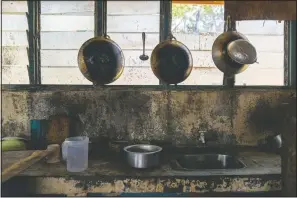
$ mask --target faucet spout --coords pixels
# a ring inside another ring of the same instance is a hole
[[[201,141],[201,143],[205,144],[205,134],[204,136],[205,131],[199,131],[199,135],[200,133],[199,137],[199,141]]]

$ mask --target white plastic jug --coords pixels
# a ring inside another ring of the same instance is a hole
[[[79,137],[74,137],[66,138],[62,145],[62,156],[65,161],[66,161],[67,167],[67,171],[72,172],[81,172],[87,169],[88,167],[88,154],[89,138],[85,136],[77,136]]]

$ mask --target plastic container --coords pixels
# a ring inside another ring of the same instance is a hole
[[[85,136],[77,136],[79,137],[74,137],[66,138],[62,145],[62,156],[65,161],[66,161],[67,167],[67,171],[70,172],[81,172],[87,169],[88,167],[88,154],[89,138]]]

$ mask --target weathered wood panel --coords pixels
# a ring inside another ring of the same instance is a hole
[[[26,66],[16,66],[10,67],[12,66],[6,67],[8,66],[2,66],[2,84],[29,84],[29,78],[28,71]]]
[[[260,35],[264,36],[269,35],[269,36],[274,35],[284,35],[284,21],[270,20],[247,20],[245,21],[237,21],[236,23],[236,27],[237,31],[243,34],[248,35],[255,35],[260,36]]]
[[[230,15],[233,20],[296,20],[296,1],[288,1],[283,0],[279,1],[225,1],[225,16]]]
[[[121,77],[116,81],[111,84],[112,85],[159,85],[159,81],[158,79],[153,73],[150,67],[134,68],[136,67],[126,67]]]
[[[2,65],[7,65],[5,66],[12,65],[19,65],[21,66],[28,65],[28,58],[27,51],[26,47],[2,47]]]
[[[24,13],[28,12],[28,10],[27,1],[2,1],[2,14],[7,13]]]
[[[19,15],[11,14],[2,14],[2,31],[24,31],[28,29],[28,25],[27,20],[25,13],[21,14],[17,14]]]
[[[42,84],[76,84],[78,85],[83,84],[88,85],[92,84],[91,82],[84,78],[84,77],[80,72],[78,68],[59,68],[57,71],[57,68],[49,68],[43,67],[42,69],[41,67]],[[159,84],[159,80],[155,77],[150,67],[134,68],[136,67],[125,67],[124,71],[120,78],[116,81],[110,84],[113,85],[157,85]]]
[[[151,15],[160,14],[160,1],[107,1],[107,14],[110,15]]]
[[[271,85],[280,86],[284,85],[283,70],[281,67],[280,69],[260,68],[250,67],[245,72],[236,76],[236,85],[245,85],[249,86],[258,85]],[[83,77],[78,68],[59,68],[57,71],[57,68],[52,68],[42,67],[41,73],[42,77],[42,84],[91,84],[88,80]],[[158,85],[158,79],[154,75],[150,67],[125,67],[124,71],[121,77],[110,85]],[[193,68],[192,72],[189,77],[185,81],[180,84],[182,85],[222,85],[223,79],[223,74],[216,68]]]
[[[223,83],[223,73],[216,68],[193,68],[193,69],[190,75],[184,82],[180,83],[182,85],[222,85]]]
[[[244,72],[237,75],[236,74],[235,81],[235,85],[245,85],[249,86],[258,85],[263,85],[280,86],[284,85],[284,69],[282,68],[263,68],[251,67],[244,71]]]
[[[94,35],[92,31],[85,32],[41,32],[41,49],[79,49],[84,42],[89,39]],[[256,48],[258,52],[284,52],[284,35],[246,35],[250,41]],[[217,36],[210,36],[187,34],[178,33],[174,35],[178,40],[185,44],[190,50],[211,50],[213,43]],[[109,36],[124,50],[138,49],[142,49],[142,44],[141,33],[110,33]],[[2,32],[2,46],[27,46],[28,44],[26,34],[26,32]],[[146,49],[151,50],[159,43],[159,33],[148,33],[146,43]]]
[[[124,15],[122,16],[107,16],[107,31],[108,33],[117,32],[159,32],[159,29],[160,19],[159,15],[143,15],[140,17],[135,16],[131,15]]]
[[[41,50],[41,66],[49,67],[53,66],[60,67],[77,67],[77,56],[78,50]],[[258,60],[259,64],[254,64],[250,67],[265,68],[283,68],[283,53],[259,52],[258,55]],[[136,50],[125,50],[123,51],[125,59],[125,65],[128,66],[141,67],[150,66],[150,60],[144,61],[140,61],[139,57],[142,53],[141,49]],[[214,68],[215,66],[212,59],[211,55],[211,51],[193,51],[192,49],[191,53],[193,58],[194,67],[210,67]],[[146,53],[150,56],[152,51],[147,49]]]
[[[84,13],[94,13],[94,1],[41,1],[41,14],[66,14],[77,13],[75,14]]]
[[[67,84],[88,85],[93,84],[85,78],[81,73],[78,68],[58,68],[60,69],[54,68],[46,68],[42,67],[41,70],[41,83],[44,84]]]
[[[2,32],[2,46],[18,46],[27,47],[28,45],[28,41],[27,36],[25,31],[21,31],[19,32]]]
[[[246,36],[249,40],[255,47],[258,53],[259,52],[283,52],[284,50],[284,36],[276,36],[258,35],[246,35]],[[216,38],[216,36],[201,36],[200,39],[200,50],[211,50],[212,48],[213,43]]]
[[[41,66],[49,66],[47,67],[54,66],[60,67],[62,66],[73,67],[78,65],[77,62],[77,58],[78,50],[41,50]],[[126,66],[133,66],[137,67],[150,66],[150,60],[144,61],[140,61],[139,57],[142,53],[141,49],[137,50],[126,50],[124,51],[125,63]],[[197,67],[214,67],[214,65],[211,56],[211,52],[209,51],[191,51],[192,55],[194,64]],[[147,49],[146,53],[150,56],[152,51]]]
[[[79,31],[94,30],[94,16],[73,16],[67,15],[69,16],[61,15],[41,15],[41,31]]]

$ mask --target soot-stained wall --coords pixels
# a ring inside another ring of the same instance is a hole
[[[59,88],[59,91],[47,89],[35,91],[29,90],[2,90],[2,136],[16,136],[22,134],[29,135],[29,119],[47,119],[51,115],[64,112],[75,118],[79,123],[75,133],[87,135],[91,137],[107,137],[116,139],[148,141],[153,140],[159,140],[168,141],[174,144],[196,144],[198,140],[198,131],[203,130],[207,131],[206,137],[220,144],[255,145],[269,134],[278,133],[281,129],[280,121],[282,116],[279,105],[295,94],[295,90],[263,88],[223,89],[208,88],[196,90],[167,90],[144,88],[114,88],[94,89],[90,88],[82,89]]]

